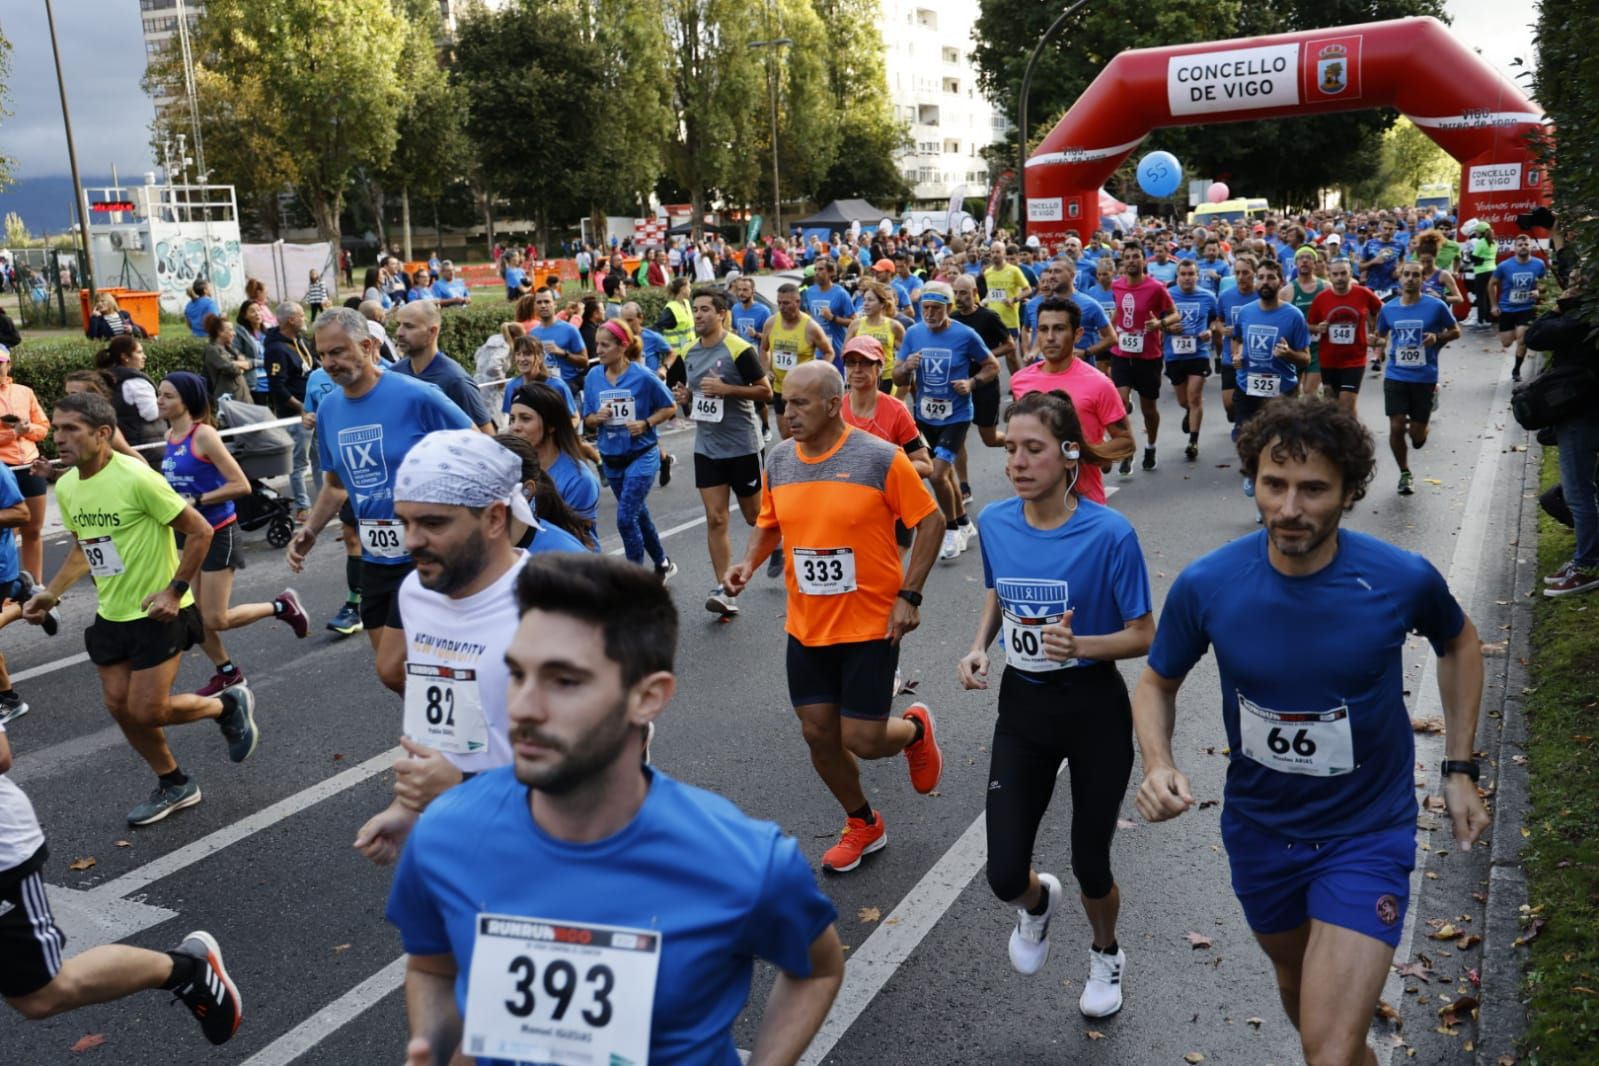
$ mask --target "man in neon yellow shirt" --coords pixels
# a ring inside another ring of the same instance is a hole
[[[1013,345],[1020,341],[1020,308],[1031,294],[1032,290],[1020,268],[1007,261],[1006,247],[997,240],[990,249],[988,265],[983,272],[983,279],[986,287],[985,306],[996,312],[1011,335]]]
[[[252,693],[243,685],[225,689],[215,698],[171,691],[183,651],[203,639],[203,626],[189,586],[199,571],[213,535],[208,521],[147,464],[114,452],[111,443],[117,426],[115,409],[101,397],[86,393],[66,396],[55,406],[52,421],[59,458],[72,467],[56,484],[62,522],[74,537],[73,548],[50,584],[24,604],[23,619],[38,625],[72,585],[90,573],[99,599],[95,620],[85,632],[86,651],[99,672],[105,704],[133,747],[159,777],[151,798],[128,813],[131,826],[149,825],[202,800],[198,784],[181,769],[166,742],[162,728],[207,719],[217,720],[235,764],[251,755],[258,739]],[[181,557],[174,540],[174,531],[183,537]]]

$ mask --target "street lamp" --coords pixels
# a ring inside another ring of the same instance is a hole
[[[57,41],[51,0],[44,0],[57,77],[74,194],[74,205],[78,219],[83,257],[83,275],[89,291],[90,306],[92,307],[96,296],[95,283],[90,251],[86,212],[84,205],[84,192],[80,179],[66,91]]]
[[[781,201],[779,189],[778,128],[777,82],[773,64],[777,48],[793,44],[792,38],[781,37],[767,40],[751,42],[748,46],[752,49],[772,48],[767,54],[767,68],[771,109],[772,162],[774,189],[774,223],[772,231],[778,238],[784,235],[781,217]]]
[[[1025,171],[1028,151],[1028,100],[1034,68],[1044,47],[1070,17],[1089,0],[1077,0],[1062,12],[1043,34],[1031,54],[1024,72],[1019,94],[1018,119],[1019,164],[1016,172],[1020,181],[1018,229],[1023,243],[1027,237],[1027,203]]]

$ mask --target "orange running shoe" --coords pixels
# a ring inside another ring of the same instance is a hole
[[[874,810],[871,825],[859,818],[849,817],[839,841],[825,852],[822,859],[823,869],[833,873],[849,872],[859,866],[864,856],[882,849],[886,844],[886,833],[880,813]]]
[[[919,720],[922,725],[923,734],[921,739],[907,746],[904,751],[908,763],[911,782],[918,793],[927,794],[936,789],[941,777],[943,766],[943,757],[935,738],[934,717],[926,703],[918,702],[911,705],[904,714],[905,719]]]

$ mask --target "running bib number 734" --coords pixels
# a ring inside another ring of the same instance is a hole
[[[661,947],[661,936],[653,931],[479,913],[469,979],[462,1048],[472,1056],[570,1066],[623,1062],[642,1064],[649,1060],[651,1023]]]
[[[1287,773],[1329,777],[1347,774],[1354,769],[1352,732],[1347,704],[1320,712],[1278,712],[1260,706],[1241,694],[1237,695],[1241,754],[1268,768]]]

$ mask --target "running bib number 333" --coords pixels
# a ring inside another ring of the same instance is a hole
[[[649,1059],[652,1012],[661,951],[661,936],[653,931],[479,913],[470,972],[462,1048],[472,1056],[568,1066],[625,1062],[643,1064]]]
[[[1352,732],[1347,705],[1320,712],[1279,712],[1262,707],[1239,693],[1239,730],[1242,754],[1266,767],[1280,772],[1329,777],[1347,774],[1354,769]]]
[[[857,590],[856,563],[853,550],[849,548],[812,549],[795,547],[791,551],[796,581],[801,592],[807,595],[825,596],[840,595]]]

